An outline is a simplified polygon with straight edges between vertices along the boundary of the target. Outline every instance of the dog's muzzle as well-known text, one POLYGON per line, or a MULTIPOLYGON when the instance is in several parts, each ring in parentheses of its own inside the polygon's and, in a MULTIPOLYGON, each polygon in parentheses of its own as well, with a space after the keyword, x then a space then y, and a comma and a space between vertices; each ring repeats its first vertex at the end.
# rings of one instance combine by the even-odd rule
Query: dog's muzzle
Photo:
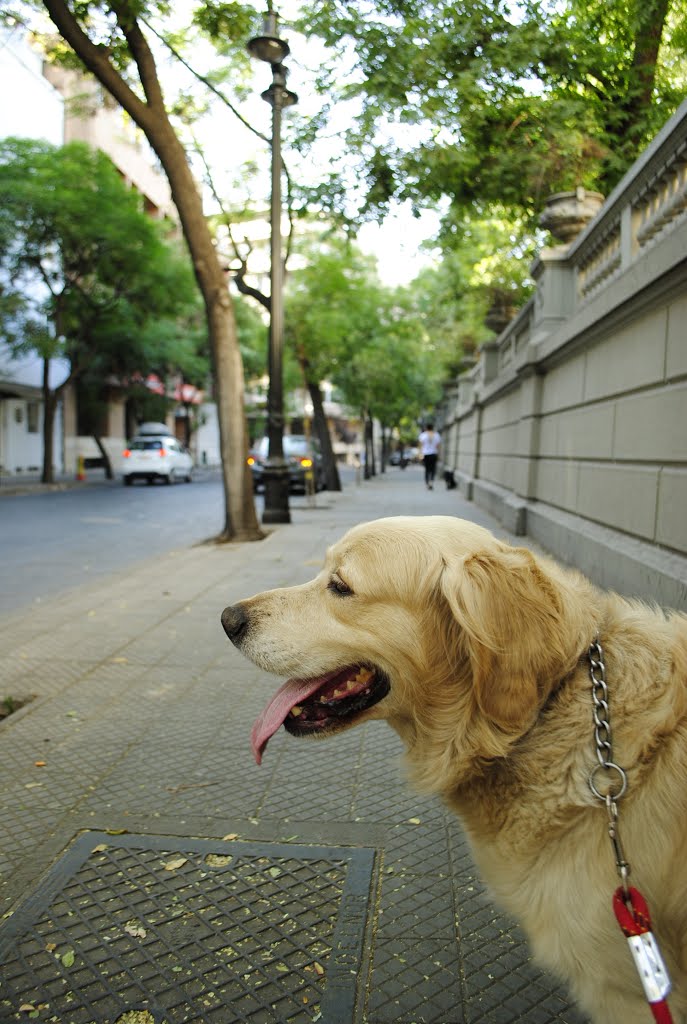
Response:
POLYGON ((226 607, 222 613, 221 618, 222 625, 227 635, 234 645, 239 645, 248 627, 248 618, 243 606, 240 604, 226 607))

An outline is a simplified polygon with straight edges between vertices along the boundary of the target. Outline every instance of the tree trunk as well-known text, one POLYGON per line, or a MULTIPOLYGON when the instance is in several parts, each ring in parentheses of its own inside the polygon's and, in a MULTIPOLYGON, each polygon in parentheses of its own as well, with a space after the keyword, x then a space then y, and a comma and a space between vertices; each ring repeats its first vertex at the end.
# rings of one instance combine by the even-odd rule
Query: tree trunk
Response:
POLYGON ((43 463, 41 481, 45 483, 54 483, 53 449, 54 443, 54 425, 57 400, 56 394, 52 392, 49 385, 50 359, 44 357, 43 362, 42 393, 43 397, 43 463))
POLYGON ((651 106, 656 74, 656 66, 663 32, 671 0, 644 0, 638 7, 638 18, 633 61, 633 69, 636 73, 638 85, 634 101, 636 112, 642 112, 651 106))
POLYGON ((248 435, 244 407, 244 378, 242 361, 238 345, 233 307, 222 264, 219 260, 203 210, 201 198, 184 149, 169 121, 153 56, 135 16, 137 10, 125 0, 112 0, 108 5, 116 17, 137 67, 146 101, 141 100, 110 62, 106 47, 96 46, 84 32, 63 0, 44 0, 44 5, 58 30, 87 68, 141 128, 159 159, 168 180, 205 306, 214 373, 224 485, 225 524, 218 540, 255 540, 263 537, 256 515, 250 470, 246 462, 248 435))
POLYGON ((94 434, 93 439, 99 450, 103 460, 106 479, 113 479, 114 477, 111 461, 110 457, 99 436, 94 434))
POLYGON ((382 424, 381 429, 381 455, 380 472, 385 474, 389 455, 390 439, 390 429, 382 424))
POLYGON ((626 162, 628 166, 637 158, 644 141, 644 134, 646 127, 646 116, 652 105, 656 74, 656 66, 663 33, 671 0, 644 0, 636 8, 633 58, 629 89, 625 95, 619 95, 610 110, 605 129, 608 136, 617 139, 622 149, 627 153, 626 162))
POLYGON ((365 467, 364 476, 366 480, 376 475, 376 470, 373 437, 373 420, 369 410, 364 413, 365 460, 365 467))
POLYGON ((190 403, 184 403, 184 407, 186 415, 184 422, 184 444, 186 448, 190 448, 192 431, 191 426, 191 407, 190 403))
POLYGON ((323 405, 321 390, 318 384, 306 379, 306 383, 313 407, 313 422, 314 432, 319 441, 323 460, 326 488, 331 491, 342 491, 340 478, 323 405))
POLYGON ((371 473, 372 477, 377 475, 377 471, 376 456, 374 442, 374 421, 371 413, 369 413, 369 428, 370 450, 371 473))

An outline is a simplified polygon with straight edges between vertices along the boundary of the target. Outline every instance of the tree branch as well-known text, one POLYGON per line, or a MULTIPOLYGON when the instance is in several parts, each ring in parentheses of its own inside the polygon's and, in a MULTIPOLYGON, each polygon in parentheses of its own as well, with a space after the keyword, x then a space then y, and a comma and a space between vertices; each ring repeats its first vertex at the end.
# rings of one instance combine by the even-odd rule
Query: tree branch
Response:
POLYGON ((143 125, 149 121, 149 110, 146 104, 135 94, 109 60, 106 48, 93 43, 80 26, 64 0, 42 0, 51 19, 62 36, 82 61, 86 68, 94 74, 117 101, 131 116, 138 124, 143 125))
POLYGON ((260 290, 248 285, 245 279, 247 271, 247 260, 252 250, 250 244, 247 256, 242 256, 232 233, 232 227, 230 218, 216 189, 210 169, 203 152, 196 141, 195 146, 197 154, 203 163, 205 170, 205 179, 220 210, 220 214, 229 235, 230 242, 236 258, 240 264, 239 269, 234 272, 234 281, 240 293, 255 299, 266 309, 271 312, 271 297, 267 296, 260 290))
POLYGON ((138 70, 141 83, 148 102, 148 106, 151 110, 164 111, 165 107, 164 100, 153 55, 136 19, 130 13, 126 2, 122 3, 112 0, 111 7, 116 16, 117 22, 128 44, 138 70))
POLYGON ((271 313, 271 297, 267 296, 261 291, 247 284, 245 277, 247 270, 247 261, 241 258, 239 270, 234 271, 233 278, 237 288, 240 293, 255 299, 267 310, 271 313))
POLYGON ((233 105, 225 95, 216 87, 212 81, 197 71, 185 59, 147 20, 142 18, 143 23, 162 43, 170 52, 196 79, 202 83, 222 101, 231 111, 238 120, 250 131, 263 141, 269 144, 270 139, 252 126, 233 105))

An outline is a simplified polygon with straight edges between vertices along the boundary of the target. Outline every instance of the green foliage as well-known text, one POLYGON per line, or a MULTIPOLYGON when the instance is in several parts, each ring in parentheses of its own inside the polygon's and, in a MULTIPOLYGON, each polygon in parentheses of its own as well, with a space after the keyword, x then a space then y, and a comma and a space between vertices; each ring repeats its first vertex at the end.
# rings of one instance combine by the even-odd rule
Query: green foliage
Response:
MULTIPOLYGON (((681 0, 573 0, 523 0, 514 7, 503 0, 476 0, 468 5, 439 1, 409 4, 387 0, 306 3, 301 24, 341 54, 339 100, 357 104, 357 125, 347 136, 347 144, 361 159, 367 184, 366 210, 382 210, 391 198, 408 199, 419 205, 449 196, 453 206, 464 209, 498 203, 533 217, 548 194, 581 184, 608 193, 685 94, 685 74, 676 57, 687 34, 687 5, 681 0)), ((321 83, 331 104, 331 64, 321 83)))
POLYGON ((196 8, 193 13, 193 23, 198 27, 215 42, 230 42, 245 46, 245 42, 257 28, 256 10, 254 6, 235 2, 222 2, 222 0, 206 0, 203 4, 196 8))
POLYGON ((329 235, 310 246, 305 253, 306 266, 291 273, 286 299, 286 336, 310 381, 331 380, 352 408, 368 411, 387 426, 395 426, 405 417, 416 418, 424 408, 436 401, 445 367, 443 356, 436 348, 437 335, 424 323, 424 314, 414 289, 389 289, 380 284, 373 261, 364 255, 344 237, 329 235))
MULTIPOLYGON (((445 218, 440 239, 444 254, 443 263, 437 275, 438 281, 449 287, 454 298, 453 321, 460 325, 458 334, 462 351, 471 351, 492 334, 485 326, 486 311, 496 303, 517 310, 532 293, 534 285, 528 273, 540 240, 528 230, 527 218, 515 216, 503 206, 493 206, 487 210, 461 214, 457 210, 445 218)), ((441 304, 442 300, 438 295, 435 301, 441 304)))
POLYGON ((0 140, 0 267, 6 284, 0 305, 3 331, 15 350, 32 348, 45 358, 60 354, 70 360, 72 376, 115 373, 121 376, 152 367, 192 366, 194 376, 202 376, 198 358, 199 340, 202 336, 198 295, 188 259, 163 237, 163 228, 143 213, 138 195, 126 187, 107 156, 79 142, 58 148, 42 141, 11 139, 0 140))

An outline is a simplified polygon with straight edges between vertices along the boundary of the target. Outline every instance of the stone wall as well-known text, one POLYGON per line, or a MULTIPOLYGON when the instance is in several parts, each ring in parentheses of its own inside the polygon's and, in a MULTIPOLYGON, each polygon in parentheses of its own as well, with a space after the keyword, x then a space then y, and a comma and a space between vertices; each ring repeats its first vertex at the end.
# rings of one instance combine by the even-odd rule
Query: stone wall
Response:
POLYGON ((498 516, 505 526, 540 543, 561 560, 574 564, 602 585, 687 610, 687 106, 685 102, 581 234, 572 244, 543 250, 533 266, 536 293, 495 341, 483 348, 475 365, 461 373, 445 396, 439 420, 444 438, 444 457, 466 495, 498 516))

